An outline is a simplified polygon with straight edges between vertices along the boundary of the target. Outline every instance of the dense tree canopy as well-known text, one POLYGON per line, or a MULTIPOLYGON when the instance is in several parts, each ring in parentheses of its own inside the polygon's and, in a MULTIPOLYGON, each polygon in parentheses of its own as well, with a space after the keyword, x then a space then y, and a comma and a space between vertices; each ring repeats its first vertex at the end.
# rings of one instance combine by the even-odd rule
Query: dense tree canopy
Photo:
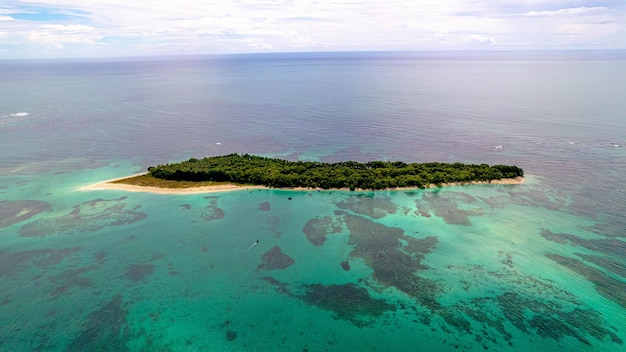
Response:
POLYGON ((401 187, 411 187, 424 188, 430 185, 456 182, 489 181, 523 176, 523 170, 515 166, 500 165, 449 163, 407 163, 399 161, 373 161, 364 163, 352 161, 329 163, 302 161, 293 162, 281 159, 263 157, 245 154, 231 154, 229 155, 197 159, 193 158, 179 163, 160 165, 148 168, 152 176, 163 179, 184 181, 223 181, 246 184, 263 185, 270 187, 307 187, 329 189, 343 188, 356 189, 370 189, 374 190, 401 187))

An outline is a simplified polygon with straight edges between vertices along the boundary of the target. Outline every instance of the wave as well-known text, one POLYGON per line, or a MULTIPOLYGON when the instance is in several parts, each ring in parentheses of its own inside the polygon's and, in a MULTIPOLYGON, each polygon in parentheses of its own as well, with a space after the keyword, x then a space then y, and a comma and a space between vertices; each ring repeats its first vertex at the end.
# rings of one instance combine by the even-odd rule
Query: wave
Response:
POLYGON ((8 115, 8 116, 13 117, 24 117, 30 115, 28 112, 20 112, 16 113, 13 113, 8 115))

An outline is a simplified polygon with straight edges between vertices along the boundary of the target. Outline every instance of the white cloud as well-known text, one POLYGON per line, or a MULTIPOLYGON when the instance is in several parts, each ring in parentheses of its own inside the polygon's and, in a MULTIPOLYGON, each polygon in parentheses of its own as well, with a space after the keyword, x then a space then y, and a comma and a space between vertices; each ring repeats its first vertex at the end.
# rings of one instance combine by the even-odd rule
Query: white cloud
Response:
POLYGON ((567 8, 549 11, 530 11, 525 15, 532 16, 566 16, 573 15, 592 14, 606 11, 609 10, 605 7, 577 7, 573 8, 567 8))
POLYGON ((159 0, 13 0, 11 7, 0 5, 0 31, 12 34, 1 38, 0 47, 11 41, 35 54, 40 46, 57 45, 59 51, 46 51, 46 55, 126 55, 167 54, 169 49, 176 53, 198 53, 311 50, 389 50, 478 49, 487 47, 493 49, 524 48, 579 47, 626 48, 626 6, 619 0, 588 0, 585 6, 572 7, 570 0, 390 0, 383 2, 376 0, 186 0, 171 2, 159 0), (20 12, 20 8, 49 9, 68 18, 51 21, 14 20, 9 15, 20 12))
POLYGON ((25 36, 28 41, 37 45, 53 46, 57 48, 64 48, 64 45, 69 44, 84 44, 91 45, 96 43, 99 38, 98 36, 95 37, 91 35, 94 29, 87 26, 73 25, 63 26, 65 25, 47 25, 35 30, 25 32, 25 36))
POLYGON ((255 49, 265 51, 272 50, 273 48, 272 46, 266 43, 259 42, 255 42, 253 43, 249 43, 248 46, 255 49))
POLYGON ((478 34, 473 34, 468 37, 471 42, 474 43, 481 45, 494 45, 497 43, 496 42, 493 38, 478 34))

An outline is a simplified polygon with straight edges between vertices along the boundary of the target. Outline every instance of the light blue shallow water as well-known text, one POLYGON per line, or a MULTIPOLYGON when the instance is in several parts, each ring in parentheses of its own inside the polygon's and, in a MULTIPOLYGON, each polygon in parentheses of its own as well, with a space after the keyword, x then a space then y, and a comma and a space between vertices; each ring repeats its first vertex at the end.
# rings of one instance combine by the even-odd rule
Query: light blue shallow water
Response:
POLYGON ((41 62, 0 62, 0 295, 0 350, 261 351, 429 350, 450 351, 509 350, 616 351, 625 349, 626 283, 626 190, 622 182, 626 169, 626 100, 626 55, 622 52, 564 52, 560 53, 349 53, 242 55, 169 60, 41 62), (236 152, 306 160, 399 160, 513 164, 522 167, 528 175, 523 185, 479 185, 405 192, 307 192, 260 190, 198 195, 162 195, 116 191, 79 191, 81 186, 142 171, 152 164, 236 152))

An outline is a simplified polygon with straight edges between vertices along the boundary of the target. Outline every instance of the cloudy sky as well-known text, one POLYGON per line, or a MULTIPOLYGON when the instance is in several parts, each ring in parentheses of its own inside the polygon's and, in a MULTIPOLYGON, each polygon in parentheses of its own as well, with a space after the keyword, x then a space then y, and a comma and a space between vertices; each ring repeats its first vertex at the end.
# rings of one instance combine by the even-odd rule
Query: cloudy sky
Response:
POLYGON ((626 49, 626 0, 315 0, 28 0, 0 0, 0 58, 95 57, 260 52, 386 50, 457 50, 626 49))

